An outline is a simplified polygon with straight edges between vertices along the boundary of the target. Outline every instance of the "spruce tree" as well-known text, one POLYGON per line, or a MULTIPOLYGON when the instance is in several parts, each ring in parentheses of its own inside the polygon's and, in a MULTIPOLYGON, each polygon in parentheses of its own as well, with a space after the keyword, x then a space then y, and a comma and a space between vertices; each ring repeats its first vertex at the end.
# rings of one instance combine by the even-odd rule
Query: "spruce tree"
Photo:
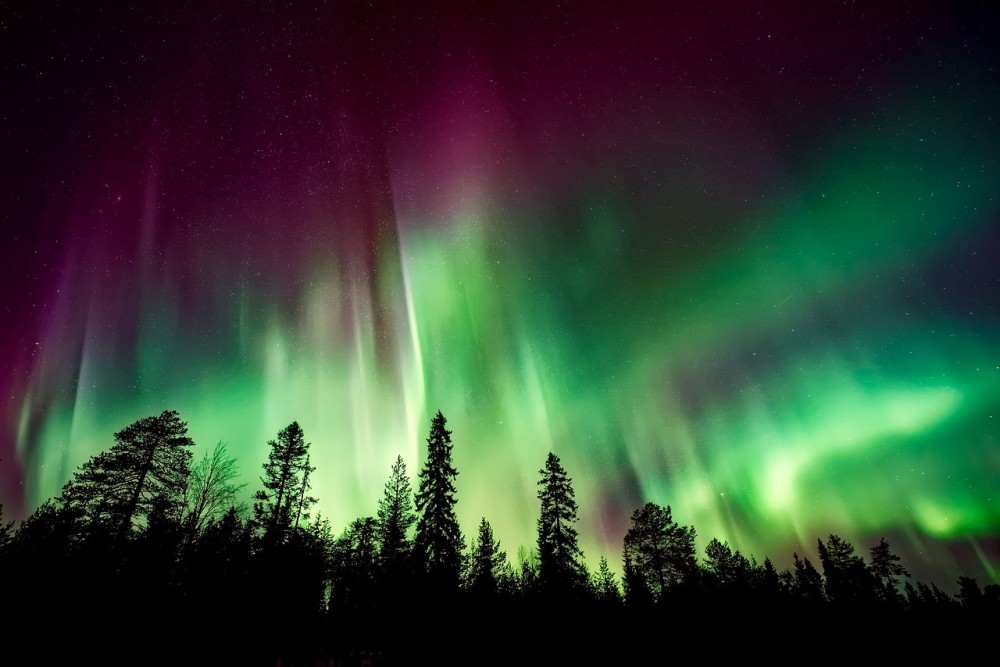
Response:
POLYGON ((560 460, 554 453, 550 452, 540 473, 538 497, 541 503, 537 540, 539 559, 539 578, 542 589, 559 596, 579 589, 587 583, 587 574, 582 562, 583 555, 578 545, 578 534, 575 527, 578 510, 571 479, 561 465, 560 460))
POLYGON ((611 571, 606 558, 602 556, 600 559, 598 570, 594 577, 593 586, 597 600, 606 604, 619 604, 622 599, 621 593, 615 574, 611 571))
POLYGON ((383 495, 378 504, 377 523, 380 559, 384 570, 391 571, 397 570, 405 563, 410 551, 409 531, 416 520, 413 504, 413 497, 410 482, 402 456, 398 456, 391 469, 390 477, 385 484, 383 495))
POLYGON ((451 432, 445 428, 447 421, 439 410, 432 422, 427 442, 428 448, 427 458, 419 474, 419 485, 415 500, 418 518, 414 547, 414 554, 417 564, 441 590, 456 589, 460 578, 464 541, 455 515, 456 493, 454 481, 458 473, 452 464, 452 451, 451 432))
POLYGON ((468 580, 468 588, 473 594, 484 597, 492 597, 497 595, 500 581, 503 576, 507 563, 506 553, 500 549, 500 543, 496 541, 490 523, 483 517, 480 524, 477 537, 473 545, 468 580))

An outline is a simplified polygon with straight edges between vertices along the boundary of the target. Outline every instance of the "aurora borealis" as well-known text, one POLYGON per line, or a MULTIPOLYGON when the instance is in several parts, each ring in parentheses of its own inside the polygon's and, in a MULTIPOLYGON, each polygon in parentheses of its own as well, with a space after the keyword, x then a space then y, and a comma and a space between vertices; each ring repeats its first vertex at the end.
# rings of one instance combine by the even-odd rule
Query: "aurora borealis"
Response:
POLYGON ((697 527, 699 549, 713 536, 785 568, 794 549, 811 555, 817 538, 836 532, 863 551, 886 535, 914 574, 949 587, 960 572, 1000 582, 1000 131, 1000 79, 991 11, 896 2, 759 9, 733 3, 679 9, 660 3, 538 9, 387 2, 363 9, 274 4, 266 8, 83 9, 50 2, 5 7, 0 24, 3 82, 2 329, 0 333, 0 503, 17 518, 58 492, 78 464, 110 445, 112 433, 137 418, 176 408, 202 451, 225 440, 252 485, 276 431, 297 419, 311 443, 319 508, 337 529, 372 512, 398 453, 415 476, 432 414, 441 409, 453 433, 460 519, 467 536, 485 515, 509 554, 534 545, 537 471, 554 450, 573 479, 580 508, 581 546, 592 569, 601 554, 618 563, 629 515, 646 500, 671 505, 676 520, 697 527))

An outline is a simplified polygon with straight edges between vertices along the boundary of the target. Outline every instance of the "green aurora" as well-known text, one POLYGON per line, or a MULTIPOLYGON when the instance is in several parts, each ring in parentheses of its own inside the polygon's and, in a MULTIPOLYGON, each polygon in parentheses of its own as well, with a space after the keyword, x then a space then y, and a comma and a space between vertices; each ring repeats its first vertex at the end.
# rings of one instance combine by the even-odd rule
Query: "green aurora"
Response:
MULTIPOLYGON (((618 564, 629 514, 645 500, 671 506, 678 521, 697 527, 699 549, 714 537, 784 568, 795 550, 811 554, 817 538, 836 532, 864 550, 888 534, 916 573, 932 567, 953 578, 968 569, 954 549, 975 553, 983 574, 1000 583, 995 537, 1000 531, 1000 315, 996 271, 982 268, 997 238, 998 130, 983 106, 997 103, 995 78, 982 69, 982 81, 958 93, 906 81, 888 108, 857 102, 858 117, 789 163, 772 160, 757 185, 727 194, 726 170, 711 168, 722 147, 686 168, 663 137, 642 138, 641 168, 663 182, 637 185, 614 159, 570 167, 558 188, 498 186, 514 158, 496 157, 496 137, 507 138, 513 121, 468 121, 460 158, 440 178, 448 187, 435 206, 404 195, 422 176, 398 136, 386 141, 388 208, 357 242, 335 231, 352 213, 266 202, 266 186, 231 212, 224 200, 206 199, 173 215, 163 213, 167 158, 133 178, 130 250, 119 252, 111 234, 81 235, 65 258, 28 375, 11 408, 26 511, 59 492, 76 466, 111 444, 113 432, 139 417, 178 409, 201 450, 226 441, 252 493, 271 437, 295 419, 311 442, 318 507, 337 529, 374 510, 397 453, 416 477, 432 415, 440 408, 454 434, 459 517, 467 536, 485 515, 509 554, 534 546, 538 472, 550 450, 558 454, 574 482, 581 513, 581 546, 592 569, 601 555, 618 564), (196 236, 167 228, 182 221, 205 228, 196 236), (975 293, 956 293, 972 281, 975 293)), ((78 205, 77 214, 94 221, 101 196, 78 205)), ((567 161, 592 155, 582 148, 567 161)))

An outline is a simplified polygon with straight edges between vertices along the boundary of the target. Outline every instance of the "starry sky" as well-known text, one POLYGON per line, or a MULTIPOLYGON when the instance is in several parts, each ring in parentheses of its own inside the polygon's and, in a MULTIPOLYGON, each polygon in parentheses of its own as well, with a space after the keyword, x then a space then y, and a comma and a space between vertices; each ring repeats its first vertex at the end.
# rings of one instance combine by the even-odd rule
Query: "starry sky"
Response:
POLYGON ((509 554, 534 545, 539 469, 553 450, 572 477, 580 508, 581 545, 591 568, 602 554, 618 564, 630 514, 646 500, 672 506, 676 520, 696 526, 700 549, 714 536, 785 568, 793 551, 814 555, 816 539, 836 532, 864 552, 884 535, 916 576, 951 590, 958 573, 1000 582, 1000 103, 996 18, 985 3, 864 2, 775 4, 669 3, 433 3, 170 3, 158 9, 114 3, 31 2, 0 8, 0 280, 0 497, 6 517, 22 517, 58 491, 77 465, 110 445, 116 429, 167 408, 180 411, 201 451, 225 441, 252 488, 276 431, 297 419, 311 443, 319 507, 337 531, 356 516, 371 515, 398 453, 416 477, 433 413, 441 409, 453 434, 460 521, 468 534, 485 515, 509 554))

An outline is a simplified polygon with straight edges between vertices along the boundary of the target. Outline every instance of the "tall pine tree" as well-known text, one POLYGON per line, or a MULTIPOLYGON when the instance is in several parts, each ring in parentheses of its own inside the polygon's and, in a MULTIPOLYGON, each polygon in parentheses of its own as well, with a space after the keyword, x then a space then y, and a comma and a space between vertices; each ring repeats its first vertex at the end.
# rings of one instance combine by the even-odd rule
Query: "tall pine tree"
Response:
POLYGON ((428 448, 427 458, 419 474, 419 484, 416 500, 418 519, 414 547, 414 555, 417 563, 436 585, 444 590, 457 589, 461 570, 464 541, 455 515, 456 491, 454 480, 458 473, 452 464, 452 451, 451 432, 445 428, 447 421, 439 410, 432 422, 427 442, 428 448))
POLYGON ((582 561, 583 555, 578 545, 578 536, 575 526, 577 519, 577 505, 571 479, 561 465, 560 460, 554 453, 550 452, 540 474, 538 497, 541 503, 537 540, 540 585, 549 594, 562 595, 578 590, 589 581, 582 561))
POLYGON ((264 475, 260 478, 264 488, 255 493, 254 517, 257 524, 264 532, 265 541, 269 543, 281 543, 286 540, 290 529, 298 526, 300 519, 316 501, 308 495, 309 475, 315 468, 309 465, 309 444, 305 441, 303 431, 297 422, 293 422, 278 432, 277 439, 268 441, 270 449, 267 462, 263 463, 264 475))

